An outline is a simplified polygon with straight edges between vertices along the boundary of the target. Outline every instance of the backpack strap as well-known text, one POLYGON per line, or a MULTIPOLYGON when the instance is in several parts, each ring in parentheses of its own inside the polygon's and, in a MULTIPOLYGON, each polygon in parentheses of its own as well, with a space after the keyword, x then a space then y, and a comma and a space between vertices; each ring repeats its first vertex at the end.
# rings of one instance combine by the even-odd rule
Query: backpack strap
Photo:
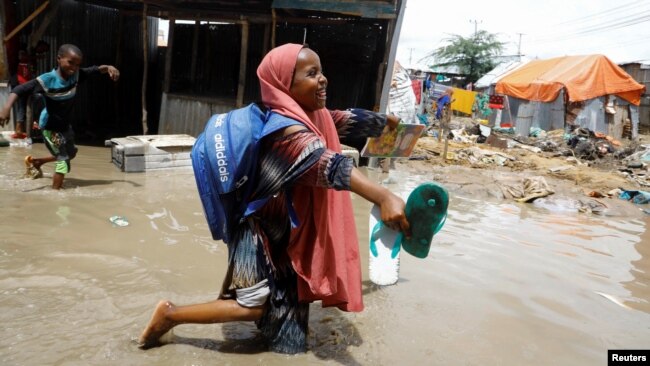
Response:
MULTIPOLYGON (((302 123, 269 110, 270 111, 266 111, 266 121, 262 131, 261 138, 267 136, 284 128, 294 125, 302 125, 302 123)), ((290 189, 285 192, 287 210, 289 214, 292 227, 296 229, 300 224, 298 217, 293 207, 292 200, 292 195, 290 189)), ((267 197, 250 202, 247 206, 243 218, 244 219, 258 210, 271 198, 267 197)))
POLYGON ((293 202, 292 197, 292 191, 288 189, 285 193, 286 203, 288 210, 289 215, 292 228, 297 228, 300 224, 300 222, 297 214, 296 213, 292 203, 293 202))
POLYGON ((266 120, 265 124, 263 128, 261 137, 267 136, 281 129, 294 125, 303 125, 302 123, 293 119, 284 116, 272 111, 266 111, 266 120))
MULTIPOLYGON (((285 191, 285 196, 286 204, 292 228, 297 228, 300 224, 300 220, 299 220, 292 203, 292 195, 290 190, 285 191)), ((246 210, 241 220, 245 220, 249 216, 265 205, 266 203, 271 197, 267 197, 265 198, 259 199, 249 203, 246 208, 246 210)))

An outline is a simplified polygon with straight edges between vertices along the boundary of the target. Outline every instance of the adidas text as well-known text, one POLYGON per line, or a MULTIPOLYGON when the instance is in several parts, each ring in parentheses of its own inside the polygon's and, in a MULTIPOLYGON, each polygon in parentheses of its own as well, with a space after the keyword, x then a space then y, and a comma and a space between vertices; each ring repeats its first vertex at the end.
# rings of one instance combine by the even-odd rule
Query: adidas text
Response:
POLYGON ((217 162, 220 180, 222 182, 227 182, 229 179, 229 173, 227 167, 227 163, 225 151, 225 147, 223 139, 221 134, 215 134, 214 139, 217 162))

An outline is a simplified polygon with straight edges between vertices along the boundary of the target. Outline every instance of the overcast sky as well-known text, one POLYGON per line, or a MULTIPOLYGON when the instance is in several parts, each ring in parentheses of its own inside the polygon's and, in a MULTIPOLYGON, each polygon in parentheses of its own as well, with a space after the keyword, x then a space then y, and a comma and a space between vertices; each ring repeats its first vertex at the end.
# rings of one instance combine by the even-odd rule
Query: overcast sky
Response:
POLYGON ((458 1, 406 0, 406 7, 397 52, 397 60, 404 64, 416 63, 433 50, 445 44, 444 39, 453 34, 469 37, 478 29, 497 34, 499 40, 506 43, 503 55, 516 55, 520 44, 522 54, 530 58, 549 58, 568 55, 603 54, 616 63, 643 60, 650 62, 650 0, 545 0, 541 1, 525 0, 464 0, 458 1))

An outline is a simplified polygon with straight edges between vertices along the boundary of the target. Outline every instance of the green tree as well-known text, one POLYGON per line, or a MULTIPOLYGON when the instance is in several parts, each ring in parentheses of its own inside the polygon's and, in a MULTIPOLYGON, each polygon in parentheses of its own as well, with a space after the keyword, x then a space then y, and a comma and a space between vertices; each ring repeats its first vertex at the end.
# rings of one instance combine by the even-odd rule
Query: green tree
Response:
POLYGON ((433 57, 435 61, 435 66, 457 66, 463 74, 467 75, 467 81, 473 83, 496 66, 494 61, 501 53, 505 44, 497 40, 496 35, 483 30, 481 30, 471 37, 466 38, 456 34, 452 34, 449 38, 445 39, 447 44, 431 52, 427 57, 433 57))

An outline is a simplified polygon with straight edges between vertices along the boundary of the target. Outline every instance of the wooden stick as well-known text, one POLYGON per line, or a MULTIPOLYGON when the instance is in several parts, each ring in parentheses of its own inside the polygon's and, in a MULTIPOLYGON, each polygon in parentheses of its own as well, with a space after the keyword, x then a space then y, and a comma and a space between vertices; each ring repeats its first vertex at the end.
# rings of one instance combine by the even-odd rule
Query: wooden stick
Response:
POLYGON ((451 117, 450 103, 443 108, 443 115, 441 121, 441 133, 444 134, 444 141, 443 158, 443 162, 446 162, 447 159, 448 145, 449 125, 451 117))
POLYGON ((443 158, 443 162, 446 162, 447 158, 448 148, 448 134, 446 130, 446 128, 442 129, 445 133, 444 141, 443 158))
POLYGON ((240 64, 238 80, 238 86, 237 91, 236 104, 237 108, 241 108, 243 106, 244 94, 246 82, 246 70, 248 55, 249 29, 249 24, 246 20, 241 24, 242 30, 241 36, 240 57, 240 64))
POLYGON ((50 1, 48 0, 47 0, 32 13, 15 28, 14 28, 10 34, 4 37, 4 42, 7 42, 9 40, 19 32, 26 26, 36 17, 49 5, 50 1))
POLYGON ((170 90, 171 78, 171 69, 172 57, 173 45, 175 22, 175 18, 169 18, 169 24, 168 39, 165 56, 164 77, 164 84, 163 89, 164 93, 169 94, 170 90))
POLYGON ((272 10, 272 21, 271 40, 271 49, 275 48, 276 42, 276 12, 274 7, 272 10))
POLYGON ((195 81, 196 74, 197 60, 198 46, 200 27, 200 21, 196 20, 194 25, 193 32, 192 48, 191 63, 190 78, 192 85, 196 85, 196 79, 195 81))
POLYGON ((146 97, 147 84, 148 74, 148 35, 147 12, 147 3, 144 3, 143 7, 142 16, 143 57, 143 74, 141 94, 142 112, 142 121, 143 135, 147 135, 148 131, 146 97))
POLYGON ((43 20, 36 30, 33 30, 31 35, 29 37, 29 47, 34 48, 45 32, 49 26, 49 25, 56 15, 61 2, 55 2, 49 12, 44 16, 43 20))

